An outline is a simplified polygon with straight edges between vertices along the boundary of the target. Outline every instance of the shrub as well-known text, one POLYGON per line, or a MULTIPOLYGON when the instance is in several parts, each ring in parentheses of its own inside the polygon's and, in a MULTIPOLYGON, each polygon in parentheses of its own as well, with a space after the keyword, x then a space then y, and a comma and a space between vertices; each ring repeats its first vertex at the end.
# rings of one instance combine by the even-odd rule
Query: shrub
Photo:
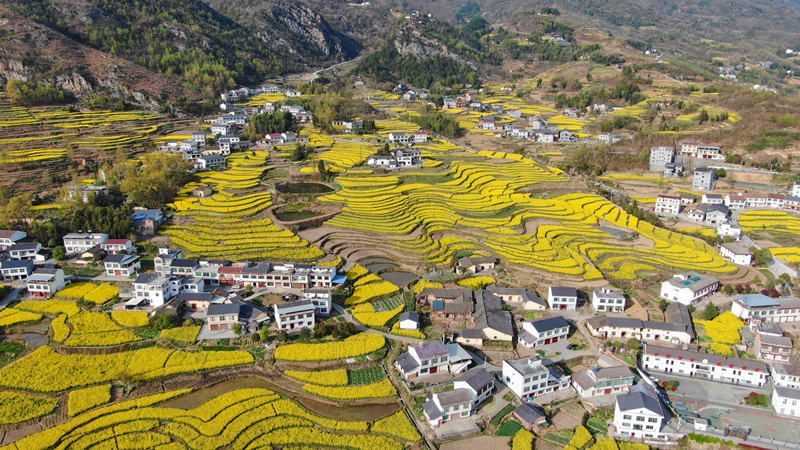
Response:
POLYGON ((74 416, 97 406, 107 403, 111 400, 111 384, 104 384, 82 389, 74 390, 69 393, 68 406, 68 411, 70 416, 74 416))

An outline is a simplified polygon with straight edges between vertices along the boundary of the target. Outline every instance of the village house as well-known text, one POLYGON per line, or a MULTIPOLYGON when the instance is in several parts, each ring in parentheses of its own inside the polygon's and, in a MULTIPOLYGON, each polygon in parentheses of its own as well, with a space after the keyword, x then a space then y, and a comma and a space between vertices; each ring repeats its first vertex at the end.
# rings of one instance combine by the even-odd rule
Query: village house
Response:
POLYGON ((100 245, 101 249, 109 254, 132 253, 136 250, 132 242, 128 239, 109 239, 100 245))
POLYGON ((68 199, 80 199, 83 203, 87 203, 97 196, 104 196, 108 194, 108 189, 102 186, 88 185, 69 185, 66 189, 68 199))
POLYGON ((19 241, 27 237, 27 233, 23 231, 13 230, 0 230, 0 251, 6 250, 13 245, 19 241))
POLYGON ((311 301, 315 308, 315 314, 330 315, 332 300, 332 293, 330 289, 305 289, 301 298, 306 301, 311 301))
POLYGON ((394 169, 398 167, 397 161, 394 157, 387 155, 374 155, 369 157, 367 161, 367 165, 381 167, 389 169, 394 169))
POLYGON ((82 253, 94 247, 98 247, 108 240, 108 235, 104 233, 68 233, 63 238, 63 243, 65 251, 68 255, 72 255, 82 253))
POLYGON ((727 194, 724 199, 723 203, 730 209, 744 209, 747 205, 747 197, 743 195, 737 195, 727 194))
POLYGON ((735 226, 729 223, 722 223, 717 225, 716 230, 719 237, 724 238, 729 237, 735 240, 739 240, 741 236, 742 231, 740 227, 735 226))
POLYGON ((691 377, 734 384, 740 384, 760 387, 766 383, 769 374, 767 365, 759 361, 729 357, 719 355, 658 346, 646 343, 643 350, 642 365, 645 370, 691 377))
POLYGON ((788 210, 795 211, 800 211, 800 196, 786 196, 785 200, 785 204, 784 208, 788 210))
POLYGON ((528 288, 511 288, 498 286, 497 284, 493 284, 486 289, 496 296, 500 298, 503 302, 512 306, 518 307, 526 311, 545 311, 548 307, 547 302, 543 299, 534 291, 528 288))
POLYGON ((675 215, 679 214, 681 207, 681 201, 680 197, 676 196, 666 195, 658 195, 654 209, 654 212, 658 214, 675 215))
POLYGON ((13 245, 7 250, 8 256, 11 260, 35 260, 39 259, 44 260, 44 258, 37 258, 42 249, 41 243, 36 242, 26 242, 22 243, 17 243, 13 245))
POLYGON ((706 145, 695 142, 683 142, 681 144, 680 155, 692 158, 718 160, 724 160, 724 156, 719 147, 706 145))
POLYGON ((211 125, 210 130, 211 134, 215 136, 219 136, 226 135, 230 134, 231 130, 230 125, 219 123, 211 125))
POLYGON ((513 341, 513 326, 511 314, 502 308, 502 300, 487 290, 472 291, 467 289, 426 288, 422 293, 424 300, 432 305, 431 321, 440 323, 445 322, 452 325, 460 325, 466 328, 472 328, 480 331, 486 340, 513 341))
POLYGON ((347 134, 356 133, 363 130, 363 121, 359 120, 345 121, 340 120, 338 121, 333 121, 332 124, 335 127, 342 127, 342 131, 347 134))
POLYGON ((720 254, 727 260, 737 265, 748 266, 752 264, 753 260, 753 254, 747 248, 740 244, 733 242, 735 243, 724 243, 719 246, 720 254))
POLYGON ((529 348, 535 348, 557 342, 567 339, 569 333, 570 327, 569 323, 561 316, 554 316, 524 322, 522 328, 523 330, 519 338, 520 343, 529 348))
POLYGON ((628 367, 624 366, 614 366, 604 368, 596 367, 592 369, 585 369, 573 375, 572 380, 572 384, 580 396, 584 398, 593 397, 599 395, 616 395, 621 393, 628 392, 633 385, 635 379, 634 375, 628 367))
POLYGON ((594 310, 604 312, 620 312, 624 311, 626 302, 625 296, 621 291, 613 289, 609 287, 602 287, 604 288, 594 290, 592 296, 592 305, 594 310))
POLYGON ((719 281, 713 278, 693 272, 677 273, 671 278, 662 282, 661 286, 660 297, 686 305, 690 305, 713 295, 719 286, 719 281))
POLYGON ((690 344, 694 338, 693 327, 684 323, 679 323, 644 321, 635 318, 598 315, 587 320, 586 325, 592 335, 605 339, 620 339, 625 340, 633 338, 644 341, 663 342, 674 344, 690 344))
POLYGON ((467 389, 453 389, 453 390, 435 393, 429 395, 427 400, 423 405, 423 413, 431 426, 435 428, 453 420, 470 417, 473 413, 473 405, 471 395, 467 389))
POLYGON ((667 440, 679 438, 679 434, 666 427, 667 422, 672 415, 663 403, 654 387, 646 383, 640 383, 632 388, 626 393, 621 394, 616 397, 613 423, 614 427, 614 437, 621 439, 629 438, 655 440, 667 440))
POLYGON ((165 277, 155 273, 144 273, 139 275, 133 283, 134 291, 134 298, 128 302, 126 302, 126 306, 137 306, 145 304, 155 308, 160 306, 173 297, 178 294, 179 286, 175 283, 171 283, 170 277, 165 277))
POLYGON ((141 263, 138 256, 121 253, 119 254, 111 254, 106 257, 104 263, 105 272, 107 276, 128 277, 135 275, 141 268, 141 263))
POLYGON ((800 418, 800 389, 793 389, 776 386, 773 391, 771 401, 773 407, 776 413, 782 416, 787 416, 795 418, 800 418))
POLYGON ((147 209, 141 208, 137 209, 135 208, 131 217, 136 233, 147 236, 148 235, 154 235, 164 220, 164 215, 160 209, 147 209))
POLYGON ((408 350, 400 355, 395 361, 394 365, 406 381, 412 380, 418 377, 443 372, 447 372, 455 374, 464 372, 472 362, 471 358, 457 343, 445 344, 439 341, 424 341, 414 345, 409 345, 408 350))
POLYGON ((512 392, 524 402, 530 402, 542 395, 569 388, 571 379, 558 365, 547 360, 542 360, 537 356, 515 360, 503 360, 502 369, 502 379, 512 392))
POLYGON ((453 385, 454 389, 466 389, 470 394, 472 401, 473 409, 477 409, 478 406, 490 397, 495 387, 494 378, 484 367, 475 367, 466 371, 458 378, 454 380, 453 385))
POLYGON ((420 324, 420 316, 418 312, 414 311, 407 311, 402 313, 398 317, 398 322, 400 330, 419 330, 420 324))
POLYGON ((547 301, 551 309, 568 310, 573 310, 577 309, 578 294, 576 288, 566 287, 556 287, 552 286, 548 288, 548 296, 547 301))
POLYGON ((800 367, 788 364, 772 363, 770 366, 771 370, 770 370, 774 386, 795 389, 800 389, 800 367))
POLYGON ((716 194, 704 193, 701 198, 701 204, 724 204, 724 197, 720 194, 716 194))
POLYGON ((687 206, 696 203, 697 199, 693 194, 687 193, 683 192, 685 193, 680 193, 679 196, 681 200, 681 206, 687 206))
POLYGON ((493 257, 463 257, 458 260, 458 272, 461 273, 475 274, 487 270, 491 270, 495 269, 497 263, 497 259, 493 257))
POLYGON ((213 331, 232 330, 235 326, 235 325, 240 323, 240 317, 241 305, 237 303, 224 303, 220 304, 210 304, 206 312, 206 317, 205 321, 209 331, 213 331))
POLYGON ((225 167, 226 161, 225 157, 221 154, 209 153, 211 154, 205 154, 199 157, 195 160, 193 164, 193 168, 198 171, 213 170, 225 167))
POLYGON ((278 304, 273 304, 274 317, 277 328, 282 331, 289 331, 297 329, 305 328, 313 330, 315 322, 315 314, 316 308, 312 301, 308 300, 303 300, 290 303, 278 304))
POLYGON ((29 260, 9 260, 9 261, 0 261, 0 274, 4 280, 21 280, 26 279, 29 275, 33 273, 35 267, 33 261, 29 260))
POLYGON ((776 298, 771 298, 762 294, 758 293, 756 294, 734 295, 731 307, 731 312, 753 328, 765 323, 772 322, 776 323, 793 322, 800 321, 800 299, 792 297, 776 298))
POLYGON ((64 278, 64 273, 62 269, 39 268, 26 278, 26 287, 30 296, 50 298, 57 292, 64 288, 66 284, 64 278))
POLYGON ((291 131, 289 131, 282 133, 272 133, 265 136, 264 140, 267 144, 274 145, 292 145, 299 144, 303 145, 308 144, 309 140, 308 135, 299 135, 291 131))
POLYGON ((528 403, 523 403, 516 407, 512 413, 512 416, 517 419, 522 426, 529 431, 536 433, 538 433, 540 429, 546 427, 548 423, 545 412, 539 405, 528 403))
POLYGON ((754 341, 754 348, 760 359, 787 363, 790 362, 793 345, 792 339, 784 334, 778 323, 764 323, 756 329, 754 341))
POLYGON ((666 179, 678 177, 683 176, 684 170, 684 165, 681 163, 666 163, 663 172, 663 177, 666 179))

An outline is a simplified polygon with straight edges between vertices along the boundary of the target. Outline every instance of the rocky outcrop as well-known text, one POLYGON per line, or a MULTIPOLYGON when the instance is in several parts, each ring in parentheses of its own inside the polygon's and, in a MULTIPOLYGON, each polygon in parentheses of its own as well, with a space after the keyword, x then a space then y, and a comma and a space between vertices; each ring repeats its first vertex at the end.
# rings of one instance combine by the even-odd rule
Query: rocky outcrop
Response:
POLYGON ((354 40, 332 28, 323 16, 303 5, 285 2, 279 2, 266 15, 267 21, 273 25, 273 29, 278 28, 291 35, 283 37, 314 53, 328 57, 335 56, 343 58, 349 58, 355 56, 360 48, 359 44, 354 40))

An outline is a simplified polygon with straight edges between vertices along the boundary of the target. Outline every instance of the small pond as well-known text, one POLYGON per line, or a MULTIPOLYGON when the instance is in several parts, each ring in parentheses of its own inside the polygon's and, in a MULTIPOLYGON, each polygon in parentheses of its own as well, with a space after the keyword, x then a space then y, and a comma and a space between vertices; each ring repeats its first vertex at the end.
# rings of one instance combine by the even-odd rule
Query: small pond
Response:
POLYGON ((418 278, 417 275, 412 273, 399 271, 394 271, 390 272, 387 272, 379 274, 383 279, 399 287, 405 287, 418 278))
POLYGON ((371 404, 355 406, 336 406, 321 402, 314 399, 289 392, 279 386, 262 379, 253 377, 242 377, 222 382, 209 387, 200 389, 189 394, 166 402, 159 406, 183 409, 192 409, 224 393, 239 389, 256 388, 268 389, 295 400, 313 412, 322 416, 343 420, 357 420, 370 421, 387 416, 395 412, 400 408, 398 404, 371 404))
POLYGON ((288 222, 296 221, 301 220, 312 218, 318 216, 319 214, 313 211, 303 210, 297 211, 276 211, 274 214, 277 219, 281 221, 288 222))
POLYGON ((326 185, 320 183, 306 182, 298 182, 294 183, 280 183, 275 186, 275 188, 278 192, 290 194, 316 194, 333 192, 333 189, 326 185))

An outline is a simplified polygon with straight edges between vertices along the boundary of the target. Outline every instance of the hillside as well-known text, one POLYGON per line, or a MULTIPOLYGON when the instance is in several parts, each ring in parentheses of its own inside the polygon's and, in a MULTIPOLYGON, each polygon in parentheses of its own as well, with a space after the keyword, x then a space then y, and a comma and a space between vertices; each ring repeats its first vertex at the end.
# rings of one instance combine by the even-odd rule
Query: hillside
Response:
MULTIPOLYGON (((150 72, 148 77, 169 82, 139 86, 149 95, 164 98, 176 91, 165 86, 177 83, 194 95, 208 98, 236 85, 259 83, 270 77, 305 70, 306 66, 317 66, 355 56, 360 48, 357 42, 332 28, 323 17, 306 8, 287 3, 280 4, 258 20, 246 24, 232 19, 199 0, 181 1, 173 0, 163 1, 147 0, 134 3, 116 0, 43 1, 13 0, 0 9, 3 18, 2 39, 13 45, 3 45, 5 53, 0 64, 6 68, 2 76, 31 77, 53 82, 76 94, 108 84, 102 82, 106 71, 90 64, 86 52, 114 61, 119 66, 139 66, 150 72), (71 67, 79 67, 80 87, 62 79, 72 75, 71 67), (47 42, 54 42, 61 57, 53 57, 46 52, 47 42), (35 39, 19 39, 27 35, 35 39)), ((104 89, 116 94, 135 81, 122 72, 114 84, 120 89, 104 89)))

